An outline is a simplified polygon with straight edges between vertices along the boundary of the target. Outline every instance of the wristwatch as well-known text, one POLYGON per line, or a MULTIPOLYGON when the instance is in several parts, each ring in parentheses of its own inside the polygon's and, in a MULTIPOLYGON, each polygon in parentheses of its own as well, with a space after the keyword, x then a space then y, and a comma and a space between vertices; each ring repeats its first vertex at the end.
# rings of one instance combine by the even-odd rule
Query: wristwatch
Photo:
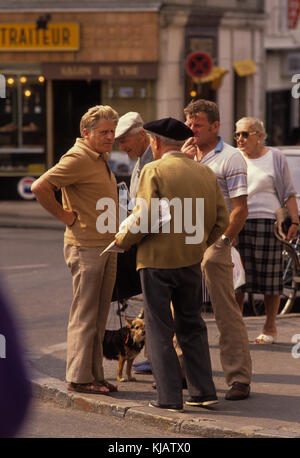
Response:
POLYGON ((226 244, 227 246, 231 246, 231 242, 230 238, 223 234, 221 237, 221 238, 225 245, 226 244))

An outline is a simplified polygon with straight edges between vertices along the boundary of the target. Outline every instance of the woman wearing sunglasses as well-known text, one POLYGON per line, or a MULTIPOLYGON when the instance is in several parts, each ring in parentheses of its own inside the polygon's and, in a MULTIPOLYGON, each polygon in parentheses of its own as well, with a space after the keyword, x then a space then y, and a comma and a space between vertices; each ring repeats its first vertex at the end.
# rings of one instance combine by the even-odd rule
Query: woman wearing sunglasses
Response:
POLYGON ((299 225, 298 209, 296 199, 296 192, 293 185, 285 157, 276 149, 265 145, 264 142, 267 137, 263 123, 259 119, 247 117, 239 120, 236 124, 235 138, 239 149, 247 162, 248 196, 248 215, 245 225, 239 235, 239 250, 244 264, 246 276, 246 283, 237 291, 237 299, 243 311, 244 292, 264 294, 266 317, 262 332, 254 341, 259 344, 272 344, 277 338, 276 319, 280 303, 280 296, 282 292, 282 281, 281 258, 282 245, 274 235, 274 223, 276 219, 275 211, 282 207, 286 207, 292 222, 286 237, 288 241, 296 236, 299 225))

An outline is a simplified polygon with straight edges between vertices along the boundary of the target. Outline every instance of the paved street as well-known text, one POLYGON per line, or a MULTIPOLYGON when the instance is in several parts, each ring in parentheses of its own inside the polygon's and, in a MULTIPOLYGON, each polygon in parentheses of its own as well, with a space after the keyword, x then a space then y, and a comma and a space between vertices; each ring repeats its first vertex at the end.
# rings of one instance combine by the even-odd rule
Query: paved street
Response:
MULTIPOLYGON (((178 433, 173 432, 158 428, 154 426, 144 425, 143 423, 134 421, 124 421, 115 417, 109 416, 98 415, 94 413, 68 409, 62 409, 51 404, 40 401, 34 401, 29 418, 17 437, 20 438, 95 438, 99 439, 104 438, 170 438, 174 440, 179 438, 178 433)), ((193 439, 196 437, 191 434, 180 434, 180 438, 184 439, 193 439)))
MULTIPOLYGON (((17 227, 6 219, 4 224, 0 213, 1 277, 14 303, 15 313, 27 350, 27 356, 30 363, 35 396, 47 403, 47 409, 38 401, 34 404, 33 417, 19 435, 53 437, 57 434, 65 437, 72 433, 68 425, 59 433, 54 426, 57 413, 57 424, 64 425, 64 417, 70 415, 74 420, 74 434, 78 434, 77 421, 86 421, 87 430, 82 429, 82 436, 93 434, 98 438, 97 428, 88 433, 88 418, 101 417, 96 422, 115 420, 111 424, 121 424, 120 434, 126 434, 126 424, 128 424, 128 438, 131 434, 130 425, 137 424, 136 435, 148 437, 159 428, 158 434, 201 437, 300 437, 299 413, 300 409, 300 348, 290 340, 300 334, 300 315, 283 316, 278 319, 279 335, 278 343, 271 346, 258 346, 252 343, 263 324, 263 317, 245 317, 253 363, 253 377, 251 398, 240 402, 229 402, 224 400, 224 395, 228 388, 225 383, 219 357, 218 334, 213 317, 206 317, 207 322, 214 376, 220 403, 212 409, 186 408, 183 414, 161 412, 148 406, 148 402, 156 398, 155 392, 151 387, 153 380, 152 375, 137 375, 137 382, 119 384, 119 391, 112 396, 70 395, 66 390, 65 378, 66 334, 69 306, 72 296, 70 275, 65 265, 62 252, 62 228, 48 228, 47 220, 41 225, 36 224, 35 229, 26 228, 26 219, 17 227)), ((105 372, 108 380, 116 382, 116 362, 104 360, 105 372)), ((142 353, 137 360, 145 359, 142 353)), ((114 438, 115 430, 111 428, 111 433, 114 438)), ((184 389, 184 399, 188 395, 184 389)), ((137 302, 138 310, 141 304, 137 302)))
POLYGON ((62 249, 62 239, 63 233, 60 231, 12 229, 1 229, 0 234, 1 254, 0 273, 15 305, 17 318, 20 318, 20 323, 25 335, 27 347, 32 351, 60 342, 65 341, 69 307, 72 294, 71 277, 65 265, 62 249))

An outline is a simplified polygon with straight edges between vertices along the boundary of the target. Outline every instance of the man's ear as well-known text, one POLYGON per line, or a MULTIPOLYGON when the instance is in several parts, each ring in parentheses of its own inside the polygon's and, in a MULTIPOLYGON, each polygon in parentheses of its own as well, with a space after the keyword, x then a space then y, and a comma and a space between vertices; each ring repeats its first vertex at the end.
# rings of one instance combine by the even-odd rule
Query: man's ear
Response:
POLYGON ((147 135, 147 132, 143 129, 142 129, 137 133, 144 139, 145 139, 147 135))
POLYGON ((213 129, 216 133, 219 131, 220 127, 220 123, 219 121, 215 121, 212 125, 213 129))
POLYGON ((82 131, 82 138, 85 138, 83 139, 87 138, 88 134, 89 134, 90 130, 86 128, 83 128, 82 131))
POLYGON ((160 149, 159 148, 161 144, 161 141, 160 140, 157 136, 153 136, 154 144, 156 149, 160 149))

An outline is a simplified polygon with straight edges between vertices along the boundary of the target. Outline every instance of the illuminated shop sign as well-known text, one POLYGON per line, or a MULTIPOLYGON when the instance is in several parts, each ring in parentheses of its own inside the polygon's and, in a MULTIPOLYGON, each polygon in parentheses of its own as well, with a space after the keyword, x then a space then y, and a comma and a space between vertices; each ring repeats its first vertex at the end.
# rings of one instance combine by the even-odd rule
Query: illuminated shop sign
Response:
POLYGON ((35 23, 16 24, 8 23, 0 23, 0 51, 62 51, 79 50, 79 24, 75 23, 49 23, 47 29, 38 29, 35 23))

